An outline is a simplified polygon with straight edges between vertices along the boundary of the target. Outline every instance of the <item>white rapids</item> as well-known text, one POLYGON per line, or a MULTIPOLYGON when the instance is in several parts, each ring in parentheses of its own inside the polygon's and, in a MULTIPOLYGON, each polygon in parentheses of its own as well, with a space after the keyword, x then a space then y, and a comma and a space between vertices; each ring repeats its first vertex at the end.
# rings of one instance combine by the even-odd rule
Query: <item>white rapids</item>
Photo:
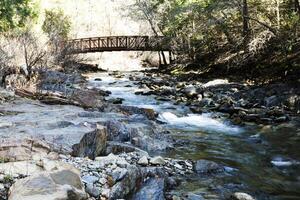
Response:
POLYGON ((161 114, 160 113, 158 120, 162 122, 163 122, 180 127, 181 126, 189 126, 192 128, 196 128, 204 131, 219 132, 230 134, 237 134, 241 132, 242 130, 241 128, 227 125, 217 120, 212 118, 207 115, 200 115, 190 114, 186 116, 182 117, 178 117, 174 114, 169 112, 165 112, 161 114))

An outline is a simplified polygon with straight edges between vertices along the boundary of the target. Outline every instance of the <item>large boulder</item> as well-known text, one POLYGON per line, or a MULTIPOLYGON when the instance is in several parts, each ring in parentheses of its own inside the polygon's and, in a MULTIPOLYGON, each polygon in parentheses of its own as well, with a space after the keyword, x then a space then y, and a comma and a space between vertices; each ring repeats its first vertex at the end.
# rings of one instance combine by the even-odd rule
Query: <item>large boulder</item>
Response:
POLYGON ((104 123, 107 128, 108 136, 109 140, 115 141, 119 141, 123 142, 125 141, 129 141, 130 137, 130 129, 126 127, 127 126, 123 123, 115 120, 110 120, 104 123))
POLYGON ((72 94, 70 97, 71 100, 77 102, 77 104, 84 108, 100 108, 102 109, 104 105, 104 98, 103 94, 96 90, 95 90, 75 89, 73 91, 72 89, 72 94))
POLYGON ((148 199, 155 200, 163 200, 165 199, 164 195, 165 183, 163 178, 150 178, 145 182, 137 193, 133 196, 132 200, 144 200, 148 199))
POLYGON ((90 157, 88 158, 93 159, 97 156, 99 156, 105 154, 106 150, 107 138, 107 130, 104 126, 97 125, 97 126, 96 130, 85 134, 82 138, 79 144, 77 144, 73 145, 72 150, 73 148, 72 154, 73 156, 82 157, 90 157))
POLYGON ((72 167, 68 169, 63 169, 49 172, 49 171, 44 172, 40 173, 34 175, 23 179, 17 180, 13 186, 10 189, 8 200, 42 200, 40 199, 47 200, 83 200, 88 199, 80 179, 80 173, 72 167))

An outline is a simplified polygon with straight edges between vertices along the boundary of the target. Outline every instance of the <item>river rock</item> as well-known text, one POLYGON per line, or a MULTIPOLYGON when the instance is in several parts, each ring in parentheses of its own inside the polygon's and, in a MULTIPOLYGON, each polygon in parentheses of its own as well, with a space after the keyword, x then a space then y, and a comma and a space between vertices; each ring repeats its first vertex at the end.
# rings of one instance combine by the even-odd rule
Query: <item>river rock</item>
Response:
POLYGON ((9 196, 8 200, 41 200, 39 199, 48 200, 58 200, 56 199, 65 200, 75 199, 78 200, 84 200, 88 198, 85 192, 82 184, 80 180, 79 172, 73 168, 74 169, 66 169, 40 173, 20 180, 17 180, 15 184, 10 188, 9 196))
POLYGON ((95 107, 102 109, 104 105, 103 103, 104 101, 104 96, 99 91, 95 90, 77 89, 73 89, 70 97, 68 98, 75 102, 79 103, 77 104, 84 108, 97 108, 95 107))
POLYGON ((84 135, 79 144, 76 144, 72 146, 73 152, 72 150, 72 154, 73 156, 82 157, 88 157, 92 159, 93 159, 97 156, 102 155, 104 154, 106 150, 107 134, 107 130, 105 127, 97 125, 97 129, 96 130, 91 132, 84 135))
POLYGON ((124 112, 130 115, 136 114, 140 114, 145 116, 146 117, 151 120, 155 120, 158 115, 153 109, 147 108, 140 108, 132 106, 125 106, 123 105, 118 107, 122 113, 123 112, 124 112))
POLYGON ((138 164, 145 166, 147 166, 149 162, 147 157, 145 156, 141 157, 138 161, 138 164))
POLYGON ((115 169, 112 173, 112 177, 115 183, 116 182, 122 180, 126 175, 128 172, 128 170, 124 168, 119 168, 115 169))
POLYGON ((253 197, 248 194, 239 192, 237 192, 232 195, 233 200, 255 200, 253 197))
POLYGON ((215 173, 224 171, 224 168, 220 165, 212 161, 206 160, 197 160, 194 166, 194 171, 199 174, 204 174, 215 173))
POLYGON ((97 185, 91 184, 86 184, 86 185, 85 189, 87 193, 91 196, 96 198, 100 196, 101 194, 101 188, 96 186, 97 185))
POLYGON ((127 196, 133 192, 140 183, 142 179, 142 175, 140 169, 137 167, 133 165, 129 165, 126 169, 127 169, 127 173, 125 177, 120 181, 115 184, 111 189, 110 193, 109 194, 109 199, 126 199, 127 196))
POLYGON ((82 177, 82 181, 87 184, 93 184, 99 180, 99 178, 95 176, 87 175, 86 175, 82 177))
POLYGON ((107 127, 107 131, 109 140, 125 142, 125 141, 129 141, 130 137, 130 132, 129 128, 127 128, 125 124, 116 120, 110 120, 104 123, 106 124, 103 124, 107 127))
POLYGON ((122 98, 112 98, 114 99, 109 99, 108 102, 114 104, 123 104, 121 103, 125 100, 122 98))
POLYGON ((150 163, 154 165, 163 165, 167 162, 160 156, 158 156, 150 159, 150 163))
POLYGON ((277 95, 272 95, 274 96, 266 97, 265 100, 265 105, 268 107, 276 106, 280 104, 281 102, 277 95))
POLYGON ((146 181, 137 193, 133 195, 132 200, 144 200, 148 199, 155 200, 163 200, 165 199, 164 195, 164 191, 165 187, 164 180, 163 178, 151 178, 147 180, 146 181))
POLYGON ((189 98, 193 98, 197 96, 198 95, 196 87, 192 85, 190 85, 186 86, 183 90, 183 93, 189 98))

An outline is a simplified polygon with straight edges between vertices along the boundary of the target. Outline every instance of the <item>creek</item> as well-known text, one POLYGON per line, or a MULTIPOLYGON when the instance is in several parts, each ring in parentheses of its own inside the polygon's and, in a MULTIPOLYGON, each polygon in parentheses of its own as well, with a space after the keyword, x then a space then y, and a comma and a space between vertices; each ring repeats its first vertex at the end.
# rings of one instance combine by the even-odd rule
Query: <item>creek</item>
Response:
MULTIPOLYGON (((223 196, 226 192, 239 191, 247 192, 254 195, 258 199, 275 199, 279 200, 288 199, 299 199, 300 195, 300 166, 298 160, 300 159, 299 142, 299 130, 288 126, 281 127, 272 129, 263 133, 255 126, 240 127, 232 125, 221 114, 215 113, 197 114, 192 114, 188 107, 180 104, 176 105, 171 101, 163 101, 153 95, 144 96, 140 95, 135 95, 135 92, 142 90, 136 82, 130 81, 129 77, 130 73, 126 73, 120 78, 116 78, 106 73, 88 74, 90 86, 110 91, 111 95, 107 98, 123 98, 123 105, 127 105, 154 109, 159 115, 157 120, 164 123, 164 128, 170 131, 172 136, 180 145, 169 151, 159 153, 164 156, 179 159, 188 159, 192 160, 205 159, 211 160, 224 165, 226 170, 226 174, 200 177, 190 177, 183 181, 178 192, 186 192, 203 193, 207 199, 216 199, 216 194, 223 196), (287 136, 289 135, 287 143, 282 142, 287 136)), ((137 76, 143 76, 143 74, 138 72, 133 72, 137 76)))

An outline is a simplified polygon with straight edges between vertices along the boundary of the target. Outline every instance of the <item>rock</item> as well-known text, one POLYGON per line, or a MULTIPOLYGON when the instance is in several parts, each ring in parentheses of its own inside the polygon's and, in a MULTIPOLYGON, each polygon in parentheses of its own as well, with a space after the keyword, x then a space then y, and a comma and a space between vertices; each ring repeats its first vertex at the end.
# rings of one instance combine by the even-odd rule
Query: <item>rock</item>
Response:
POLYGON ((145 156, 142 157, 138 160, 138 164, 145 166, 147 166, 149 162, 148 163, 148 158, 145 156))
POLYGON ((186 199, 187 200, 206 200, 200 195, 192 193, 187 193, 189 194, 185 195, 186 199))
POLYGON ((148 152, 151 152, 164 151, 173 147, 170 137, 168 137, 168 132, 165 132, 162 127, 156 124, 157 123, 152 123, 150 124, 140 124, 131 128, 131 143, 135 146, 139 148, 148 152))
POLYGON ((100 78, 95 78, 94 81, 102 81, 102 79, 100 78))
POLYGON ((19 180, 17 180, 15 184, 10 188, 9 196, 8 200, 41 200, 39 199, 48 200, 58 200, 56 199, 65 200, 75 199, 78 200, 87 200, 87 195, 84 191, 83 185, 80 180, 79 172, 75 168, 66 169, 49 172, 44 172, 19 180))
POLYGON ((213 100, 210 98, 203 98, 199 103, 200 106, 204 107, 213 106, 214 104, 213 100))
POLYGON ((160 156, 158 156, 150 159, 150 163, 154 165, 163 165, 167 162, 160 156))
POLYGON ((232 195, 233 200, 255 200, 253 197, 248 194, 239 192, 237 192, 232 195))
POLYGON ((84 183, 89 184, 93 184, 99 180, 99 178, 95 176, 87 175, 86 175, 81 178, 84 183))
POLYGON ((110 194, 110 189, 103 189, 102 192, 102 196, 103 196, 107 198, 109 198, 110 194))
POLYGON ((186 86, 183 90, 183 92, 188 98, 192 98, 197 97, 198 94, 197 91, 196 87, 192 85, 190 85, 186 86))
POLYGON ((96 130, 91 132, 84 135, 79 144, 76 144, 72 146, 73 152, 72 150, 72 154, 73 156, 82 157, 90 157, 88 158, 93 159, 97 156, 102 155, 104 154, 106 150, 107 134, 107 130, 105 127, 97 125, 97 129, 96 130))
POLYGON ((122 98, 112 98, 114 99, 109 99, 108 102, 114 104, 123 104, 121 103, 125 100, 122 98))
POLYGON ((125 159, 120 157, 113 154, 109 154, 108 156, 101 157, 97 157, 94 159, 103 165, 114 164, 125 166, 129 165, 129 164, 125 159))
POLYGON ((150 120, 155 120, 158 115, 153 109, 147 108, 140 108, 132 106, 127 106, 121 105, 123 106, 119 106, 120 111, 124 112, 130 115, 136 114, 140 114, 145 116, 146 117, 150 120))
POLYGON ((71 99, 73 101, 79 103, 77 104, 84 108, 101 108, 105 105, 103 105, 104 99, 104 95, 100 92, 96 90, 90 90, 78 89, 74 89, 72 92, 71 96, 68 98, 71 99))
POLYGON ((127 173, 127 169, 123 168, 119 168, 115 169, 112 173, 112 177, 114 182, 120 181, 121 180, 125 177, 127 173))
POLYGON ((137 167, 133 165, 129 165, 127 168, 127 173, 125 177, 120 181, 115 184, 111 189, 110 193, 109 194, 109 199, 127 199, 126 197, 133 192, 140 183, 142 179, 141 171, 137 167))
POLYGON ((50 150, 50 146, 43 141, 39 140, 25 139, 21 140, 13 139, 8 138, 10 139, 2 139, 0 146, 0 156, 3 162, 11 162, 22 161, 31 160, 42 157, 46 156, 50 150))
POLYGON ((137 148, 132 145, 119 142, 117 142, 109 141, 107 144, 107 149, 106 153, 108 154, 113 153, 113 154, 117 154, 125 152, 127 153, 130 152, 138 151, 138 148, 137 148))
POLYGON ((4 199, 2 200, 7 199, 7 190, 3 184, 1 182, 0 187, 0 199, 4 199))
POLYGON ((148 199, 155 200, 163 200, 165 199, 164 195, 164 191, 165 187, 164 180, 163 178, 150 178, 144 183, 143 184, 141 188, 137 193, 133 195, 132 200, 144 200, 148 199))
POLYGON ((280 105, 281 102, 277 95, 275 95, 265 98, 265 104, 267 107, 271 107, 280 105))
POLYGON ((103 185, 107 183, 107 180, 104 178, 100 178, 99 181, 99 183, 103 185))
POLYGON ((224 168, 218 164, 212 161, 204 160, 200 160, 196 161, 196 162, 194 166, 194 171, 199 174, 207 174, 212 173, 223 172, 224 170, 224 168))
POLYGON ((289 117, 287 116, 283 116, 276 118, 274 121, 277 123, 281 123, 285 122, 289 120, 289 117))
POLYGON ((50 171, 54 170, 63 169, 66 167, 65 164, 58 161, 49 160, 42 158, 41 160, 35 161, 34 160, 24 161, 13 162, 5 163, 0 163, 0 169, 2 169, 1 173, 6 174, 13 176, 24 175, 32 175, 45 171, 50 171))
POLYGON ((85 190, 86 188, 86 192, 91 196, 96 198, 100 196, 101 194, 101 189, 98 187, 92 184, 87 184, 85 190))
POLYGON ((130 137, 130 132, 129 128, 127 128, 125 124, 121 122, 114 120, 110 120, 104 123, 106 124, 103 124, 107 127, 107 131, 109 140, 116 141, 120 141, 122 142, 129 141, 130 137))

